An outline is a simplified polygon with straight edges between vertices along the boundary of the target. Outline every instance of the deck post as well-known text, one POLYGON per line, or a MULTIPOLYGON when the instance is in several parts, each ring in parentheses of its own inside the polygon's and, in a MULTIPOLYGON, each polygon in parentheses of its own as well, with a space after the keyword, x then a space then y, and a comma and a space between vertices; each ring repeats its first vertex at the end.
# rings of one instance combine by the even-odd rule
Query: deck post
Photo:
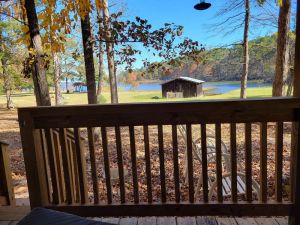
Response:
MULTIPOLYGON (((294 205, 293 209, 289 218, 289 225, 295 225, 300 224, 300 218, 299 214, 300 208, 300 112, 299 110, 296 112, 297 122, 293 124, 292 142, 291 163, 291 195, 292 193, 291 200, 293 201, 294 205)), ((296 31, 296 39, 295 50, 294 73, 294 82, 293 80, 294 91, 293 93, 294 97, 300 97, 300 0, 297 0, 297 8, 296 31)))
POLYGON ((30 204, 31 208, 45 206, 49 204, 49 195, 47 185, 47 179, 45 175, 46 174, 43 156, 42 143, 41 137, 39 131, 34 129, 34 126, 32 118, 30 114, 26 112, 19 110, 18 115, 20 126, 21 139, 22 143, 25 165, 30 200, 30 204))
POLYGON ((8 148, 8 144, 0 141, 0 190, 0 206, 3 205, 15 206, 15 200, 11 176, 11 171, 9 161, 8 148), (4 201, 1 197, 1 195, 4 195, 4 201))
POLYGON ((298 110, 297 115, 297 122, 293 124, 293 138, 292 142, 291 163, 291 186, 292 192, 291 190, 292 195, 291 198, 293 203, 294 203, 291 214, 289 218, 289 225, 296 225, 300 224, 300 218, 299 214, 300 208, 300 159, 300 110, 298 110))

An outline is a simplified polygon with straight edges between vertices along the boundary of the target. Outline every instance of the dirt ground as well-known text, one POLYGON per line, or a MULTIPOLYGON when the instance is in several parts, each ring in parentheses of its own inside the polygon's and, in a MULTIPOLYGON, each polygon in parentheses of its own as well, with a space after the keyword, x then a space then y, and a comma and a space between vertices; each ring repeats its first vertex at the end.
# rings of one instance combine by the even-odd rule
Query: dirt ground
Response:
MULTIPOLYGON (((24 164, 16 110, 12 110, 0 109, 0 139, 10 144, 9 149, 13 181, 14 182, 16 198, 27 198, 28 194, 25 175, 25 168, 24 164)), ((151 126, 149 128, 151 160, 152 183, 153 195, 153 201, 160 201, 160 173, 158 137, 157 132, 157 127, 151 126)), ((135 132, 137 167, 138 172, 140 201, 144 202, 147 201, 147 184, 146 179, 143 131, 142 127, 136 127, 135 132)), ((175 200, 173 168, 173 154, 171 128, 170 126, 164 126, 164 141, 167 200, 175 200)), ((125 179, 126 195, 127 201, 132 201, 133 193, 129 132, 127 127, 123 127, 121 130, 124 166, 126 174, 125 179)), ((268 123, 268 193, 269 199, 274 198, 275 188, 274 182, 275 160, 275 124, 268 123)), ((284 129, 284 154, 283 171, 284 197, 287 198, 289 193, 290 159, 290 135, 291 125, 285 122, 284 129)), ((260 136, 258 124, 252 124, 252 158, 253 156, 252 170, 254 179, 259 183, 260 165, 259 159, 260 153, 260 136)), ((96 159, 99 182, 99 186, 100 200, 106 201, 106 190, 102 146, 100 141, 96 145, 96 159)), ((181 196, 182 200, 188 200, 188 188, 185 183, 184 168, 184 161, 185 144, 183 138, 178 137, 179 147, 179 158, 181 189, 181 196)), ((112 176, 117 173, 117 158, 114 128, 107 128, 110 165, 112 176)), ((237 145, 238 161, 244 166, 245 145, 244 136, 244 124, 237 124, 237 145)), ((230 136, 230 130, 228 124, 222 124, 222 140, 229 150, 230 136)), ((120 200, 118 179, 112 179, 113 190, 113 199, 116 203, 120 200)), ((199 180, 201 167, 199 162, 195 158, 194 163, 194 180, 196 184, 199 180)), ((87 167, 89 187, 90 192, 92 192, 92 187, 90 163, 88 149, 85 153, 88 166, 87 167)), ((193 139, 195 140, 200 137, 200 126, 193 125, 193 139)), ((210 170, 213 176, 215 173, 214 165, 210 165, 210 170)), ((81 129, 82 136, 86 136, 86 129, 81 129)), ((213 124, 208 128, 213 129, 213 124)), ((197 200, 202 200, 200 195, 197 200)))

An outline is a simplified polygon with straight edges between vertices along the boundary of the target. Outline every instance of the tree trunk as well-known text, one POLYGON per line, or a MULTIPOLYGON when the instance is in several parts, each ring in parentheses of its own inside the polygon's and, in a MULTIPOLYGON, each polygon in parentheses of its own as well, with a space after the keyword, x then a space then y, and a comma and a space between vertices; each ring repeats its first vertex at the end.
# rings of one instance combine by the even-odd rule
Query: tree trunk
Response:
MULTIPOLYGON (((13 102, 11 98, 12 90, 11 78, 9 73, 8 72, 7 59, 5 58, 5 54, 1 58, 2 69, 2 73, 4 85, 4 89, 6 98, 6 105, 7 109, 15 108, 14 107, 13 102)), ((0 30, 0 52, 2 52, 4 54, 5 49, 4 42, 2 36, 2 30, 0 30)))
POLYGON ((58 54, 54 52, 53 54, 54 72, 54 78, 55 96, 55 104, 57 105, 61 105, 62 103, 62 96, 60 83, 61 73, 60 64, 58 54))
POLYGON ((3 76, 4 84, 4 88, 6 99, 6 105, 7 109, 11 109, 14 108, 13 102, 11 97, 12 93, 11 78, 8 72, 7 67, 7 62, 6 60, 2 58, 1 60, 2 66, 3 76))
POLYGON ((116 85, 118 82, 116 77, 117 73, 117 65, 115 63, 114 69, 114 73, 116 81, 116 85))
MULTIPOLYGON (((285 84, 286 82, 287 87, 286 96, 292 96, 293 92, 293 89, 294 85, 293 87, 294 71, 293 58, 292 53, 289 48, 289 59, 288 70, 288 74, 285 84)), ((290 47, 290 44, 289 45, 290 47)))
MULTIPOLYGON (((300 97, 300 0, 297 0, 297 4, 296 27, 296 32, 295 51, 294 65, 293 80, 293 85, 294 87, 293 92, 293 96, 296 97, 300 97)), ((300 215, 299 218, 300 220, 300 215)))
POLYGON ((34 86, 36 98, 36 102, 38 106, 51 106, 51 101, 49 93, 48 83, 46 77, 46 67, 44 59, 44 53, 38 24, 38 20, 36 12, 35 2, 31 0, 25 0, 25 6, 27 18, 32 45, 36 52, 35 56, 35 61, 33 65, 33 72, 32 77, 33 75, 34 86))
POLYGON ((240 97, 241 99, 245 99, 247 97, 246 92, 247 86, 247 82, 249 70, 249 52, 248 35, 249 31, 250 15, 250 0, 245 0, 245 22, 244 31, 243 50, 243 72, 241 80, 241 88, 240 97))
POLYGON ((289 54, 289 40, 288 42, 290 26, 291 6, 291 0, 283 0, 280 9, 278 21, 278 26, 277 49, 277 54, 276 63, 275 78, 274 76, 272 95, 275 96, 282 96, 284 91, 284 82, 287 77, 288 72, 289 54))
POLYGON ((81 19, 82 39, 83 43, 84 55, 85 66, 86 78, 86 82, 88 94, 88 103, 91 104, 97 104, 96 86, 95 75, 95 71, 93 55, 93 50, 92 35, 91 31, 90 18, 88 13, 85 17, 81 19))
POLYGON ((69 94, 68 85, 68 77, 66 77, 65 80, 65 85, 66 93, 69 94))
MULTIPOLYGON (((103 79, 104 73, 104 69, 103 65, 104 57, 103 58, 104 53, 103 44, 101 38, 99 40, 99 54, 98 58, 99 62, 98 66, 99 66, 98 82, 97 93, 97 102, 100 103, 100 99, 102 92, 103 79)), ((99 22, 99 36, 103 31, 103 26, 102 22, 99 22)), ((101 18, 101 14, 100 10, 97 10, 98 18, 99 19, 101 18)))
POLYGON ((111 103, 118 103, 118 99, 117 82, 116 78, 115 69, 114 54, 113 47, 112 36, 109 27, 109 16, 110 18, 108 7, 108 2, 107 0, 103 0, 103 7, 104 27, 105 32, 106 48, 107 53, 108 69, 109 75, 111 94, 111 103))
POLYGON ((103 60, 104 60, 103 57, 104 52, 103 49, 103 43, 101 42, 98 44, 100 45, 99 48, 99 69, 98 80, 97 95, 97 99, 99 104, 100 102, 100 98, 102 93, 103 79, 104 75, 103 60))
POLYGON ((286 96, 292 96, 293 90, 293 75, 294 77, 293 72, 293 70, 290 70, 290 75, 287 80, 286 85, 287 83, 287 89, 286 96))

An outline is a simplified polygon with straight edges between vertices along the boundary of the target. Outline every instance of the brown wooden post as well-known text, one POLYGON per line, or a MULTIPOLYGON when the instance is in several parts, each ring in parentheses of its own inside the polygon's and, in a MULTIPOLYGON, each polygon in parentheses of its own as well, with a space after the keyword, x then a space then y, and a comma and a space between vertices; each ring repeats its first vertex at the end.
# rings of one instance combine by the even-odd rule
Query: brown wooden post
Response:
MULTIPOLYGON (((297 109, 297 123, 293 124, 292 146, 291 159, 291 182, 292 180, 291 186, 292 190, 291 191, 292 195, 291 198, 294 204, 294 206, 290 217, 289 218, 289 225, 296 225, 300 224, 300 218, 299 214, 300 208, 300 129, 299 131, 300 125, 300 111, 297 109)), ((296 31, 296 38, 295 51, 294 72, 294 94, 293 92, 294 97, 300 97, 300 0, 297 0, 297 8, 296 31)))
POLYGON ((31 207, 32 208, 48 205, 49 203, 49 195, 47 185, 46 174, 43 157, 42 144, 40 133, 39 131, 34 129, 33 121, 30 113, 19 110, 18 115, 20 126, 20 130, 24 157, 26 173, 27 180, 31 207))
POLYGON ((15 200, 12 183, 10 166, 9 161, 8 148, 8 144, 0 141, 0 205, 6 205, 15 206, 15 200), (2 203, 1 195, 4 195, 5 199, 2 203))
POLYGON ((297 114, 298 118, 298 122, 294 124, 293 125, 293 142, 292 147, 293 145, 291 156, 291 170, 292 168, 291 174, 292 180, 291 178, 292 183, 291 188, 292 186, 292 201, 294 205, 292 209, 291 215, 289 218, 289 224, 292 225, 296 225, 300 224, 300 218, 299 214, 300 208, 300 160, 300 125, 299 127, 300 121, 300 111, 298 110, 297 114))

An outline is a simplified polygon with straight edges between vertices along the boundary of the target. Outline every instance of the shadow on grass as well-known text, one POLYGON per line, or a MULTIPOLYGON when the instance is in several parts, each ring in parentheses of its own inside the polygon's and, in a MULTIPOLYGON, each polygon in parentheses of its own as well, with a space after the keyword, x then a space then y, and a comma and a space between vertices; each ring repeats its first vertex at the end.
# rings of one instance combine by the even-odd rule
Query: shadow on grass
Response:
POLYGON ((32 93, 15 93, 17 94, 13 94, 12 97, 20 97, 31 96, 35 95, 32 93))
MULTIPOLYGON (((35 94, 31 93, 15 93, 14 95, 13 93, 11 97, 21 97, 32 96, 35 94)), ((1 96, 0 94, 1 97, 6 98, 6 96, 2 94, 1 96)))

